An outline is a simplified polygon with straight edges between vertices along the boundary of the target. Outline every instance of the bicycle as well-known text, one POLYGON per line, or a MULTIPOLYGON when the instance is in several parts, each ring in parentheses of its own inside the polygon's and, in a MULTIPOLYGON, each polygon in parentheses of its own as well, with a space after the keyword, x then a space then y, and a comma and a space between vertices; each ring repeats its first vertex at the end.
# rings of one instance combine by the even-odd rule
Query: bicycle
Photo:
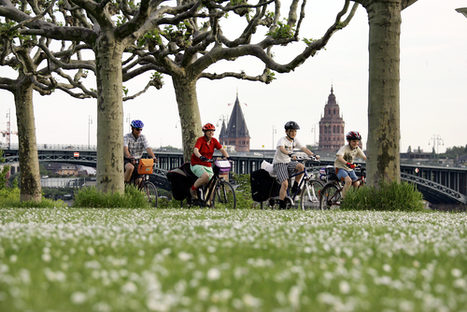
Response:
MULTIPOLYGON (((140 159, 136 159, 134 165, 135 167, 132 175, 130 181, 126 184, 130 185, 134 185, 138 190, 143 192, 147 199, 150 204, 150 206, 156 208, 158 203, 158 192, 156 187, 149 179, 150 173, 138 173, 138 169, 140 161, 140 159)), ((153 163, 152 168, 156 165, 153 163)), ((152 169, 151 172, 152 174, 152 169)))
POLYGON ((231 183, 225 180, 223 176, 229 172, 231 168, 231 161, 227 160, 211 159, 207 162, 213 163, 214 169, 213 167, 214 174, 206 185, 198 188, 198 199, 196 200, 190 198, 191 202, 203 207, 215 208, 217 202, 226 208, 236 209, 236 197, 235 190, 231 183))
MULTIPOLYGON (((289 187, 287 191, 287 195, 285 199, 287 203, 286 209, 290 209, 294 205, 294 201, 297 196, 299 196, 299 207, 303 210, 310 209, 319 205, 319 193, 324 185, 317 177, 316 173, 318 170, 314 168, 311 172, 305 167, 302 171, 292 174, 288 179, 293 182, 295 177, 304 174, 299 183, 297 190, 292 194, 290 195, 292 183, 289 183, 289 187)), ((321 163, 316 158, 303 155, 302 153, 296 153, 291 156, 295 157, 297 161, 304 161, 311 160, 317 164, 321 163)), ((274 209, 274 205, 279 204, 279 196, 274 196, 269 199, 269 206, 274 209)), ((263 202, 261 202, 261 208, 263 208, 263 202)))
MULTIPOLYGON (((320 196, 320 210, 326 210, 338 208, 340 206, 340 202, 342 198, 342 191, 344 186, 342 182, 338 179, 336 173, 328 174, 328 178, 329 182, 325 184, 321 191, 320 196)), ((365 184, 366 174, 366 169, 361 166, 362 165, 357 165, 354 170, 358 177, 358 181, 360 182, 359 187, 363 186, 365 184)))

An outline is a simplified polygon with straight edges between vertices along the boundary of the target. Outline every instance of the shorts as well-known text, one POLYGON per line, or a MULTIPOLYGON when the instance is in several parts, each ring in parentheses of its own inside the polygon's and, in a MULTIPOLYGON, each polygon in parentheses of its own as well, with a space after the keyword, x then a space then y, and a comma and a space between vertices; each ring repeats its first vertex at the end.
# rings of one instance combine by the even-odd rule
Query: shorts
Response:
POLYGON ((358 180, 358 178, 354 170, 348 171, 347 170, 340 168, 338 168, 337 176, 339 180, 344 180, 348 175, 351 179, 353 183, 354 182, 358 180))
POLYGON ((125 167, 127 163, 131 163, 134 167, 132 174, 131 179, 135 179, 140 177, 140 176, 137 171, 138 171, 137 169, 137 165, 132 163, 132 160, 128 158, 124 157, 124 170, 125 172, 125 167))
POLYGON ((298 163, 297 161, 292 161, 288 163, 279 163, 273 164, 273 171, 277 176, 277 180, 281 183, 286 180, 296 171, 296 167, 298 163))
POLYGON ((212 167, 208 167, 203 165, 199 165, 199 164, 197 165, 190 165, 190 168, 194 175, 195 175, 199 178, 200 177, 205 173, 208 173, 209 177, 210 180, 214 174, 213 171, 212 167))

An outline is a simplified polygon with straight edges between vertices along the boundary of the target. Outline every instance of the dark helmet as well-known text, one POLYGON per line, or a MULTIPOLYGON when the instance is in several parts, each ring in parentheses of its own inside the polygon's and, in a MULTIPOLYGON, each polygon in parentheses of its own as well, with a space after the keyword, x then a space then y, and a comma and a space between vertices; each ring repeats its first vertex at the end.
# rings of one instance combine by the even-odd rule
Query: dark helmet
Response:
POLYGON ((130 127, 137 128, 142 128, 144 127, 144 123, 140 120, 132 120, 130 124, 132 126, 130 127))
POLYGON ((351 131, 347 133, 346 136, 347 141, 354 140, 361 140, 361 136, 359 132, 357 131, 351 131))
POLYGON ((292 121, 288 121, 285 125, 285 127, 284 125, 285 130, 293 129, 295 130, 299 130, 300 128, 298 124, 296 122, 292 121))
POLYGON ((215 126, 213 124, 209 123, 205 124, 202 128, 202 131, 211 131, 209 130, 215 131, 215 126))

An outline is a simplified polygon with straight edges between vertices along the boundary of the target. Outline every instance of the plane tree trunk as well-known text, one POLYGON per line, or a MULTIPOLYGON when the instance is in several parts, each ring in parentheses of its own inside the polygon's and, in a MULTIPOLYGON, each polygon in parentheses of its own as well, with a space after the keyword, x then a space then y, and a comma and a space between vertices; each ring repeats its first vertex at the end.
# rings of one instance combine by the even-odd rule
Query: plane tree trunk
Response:
POLYGON ((97 189, 102 192, 107 193, 124 193, 123 170, 123 116, 122 93, 122 65, 121 61, 124 47, 121 42, 115 39, 112 32, 107 32, 99 37, 94 47, 96 62, 96 76, 98 95, 97 104, 97 189))
POLYGON ((184 160, 189 161, 195 144, 198 137, 202 135, 201 126, 202 128, 199 108, 197 100, 196 83, 197 79, 184 76, 173 75, 172 79, 176 95, 182 131, 182 139, 184 155, 184 160))
POLYGON ((369 23, 369 81, 368 114, 368 127, 369 131, 367 147, 368 159, 367 163, 368 182, 372 185, 379 185, 386 182, 400 182, 400 109, 399 91, 400 71, 400 35, 401 13, 401 0, 397 1, 371 1, 367 8, 369 23))
POLYGON ((20 195, 20 201, 41 201, 42 195, 37 145, 36 141, 35 122, 33 103, 33 84, 30 77, 22 75, 17 79, 17 83, 14 93, 18 131, 19 149, 20 183, 21 186, 20 195))

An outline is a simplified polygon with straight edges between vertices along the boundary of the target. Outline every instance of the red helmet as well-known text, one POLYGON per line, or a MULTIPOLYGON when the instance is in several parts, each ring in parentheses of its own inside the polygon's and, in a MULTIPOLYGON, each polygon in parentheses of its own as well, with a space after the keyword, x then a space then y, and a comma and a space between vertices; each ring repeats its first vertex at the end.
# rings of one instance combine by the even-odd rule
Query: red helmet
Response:
POLYGON ((215 126, 213 124, 209 123, 206 124, 202 127, 202 131, 215 131, 215 126))
POLYGON ((347 133, 346 136, 347 141, 354 140, 361 140, 361 136, 359 132, 357 131, 351 131, 347 133))

